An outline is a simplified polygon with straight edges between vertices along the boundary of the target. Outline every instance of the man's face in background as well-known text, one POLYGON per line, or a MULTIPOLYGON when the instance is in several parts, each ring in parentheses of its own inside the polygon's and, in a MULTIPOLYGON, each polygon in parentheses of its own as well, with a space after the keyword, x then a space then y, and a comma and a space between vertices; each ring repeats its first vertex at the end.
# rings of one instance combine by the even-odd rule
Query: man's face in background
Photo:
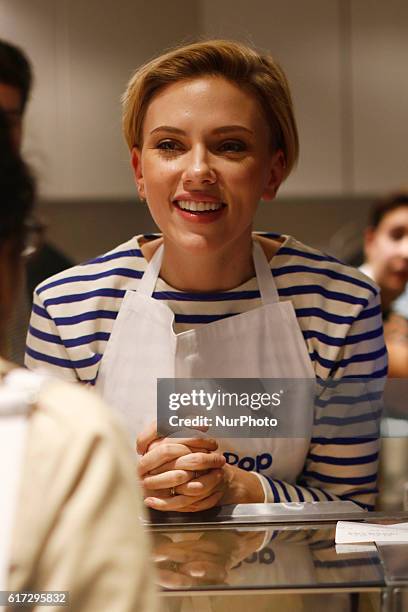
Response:
POLYGON ((5 83, 0 82, 0 107, 5 114, 9 123, 10 130, 10 134, 14 148, 17 151, 21 150, 23 119, 21 92, 15 87, 5 83))

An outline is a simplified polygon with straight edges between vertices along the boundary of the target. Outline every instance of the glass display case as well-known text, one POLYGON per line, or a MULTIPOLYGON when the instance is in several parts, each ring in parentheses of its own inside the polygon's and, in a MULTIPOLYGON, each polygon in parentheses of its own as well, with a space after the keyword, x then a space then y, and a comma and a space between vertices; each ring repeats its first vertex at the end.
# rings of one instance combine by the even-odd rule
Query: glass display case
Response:
POLYGON ((150 527, 152 533, 158 580, 162 590, 160 610, 172 612, 231 612, 271 611, 318 612, 402 612, 408 609, 408 544, 378 544, 336 545, 334 541, 337 520, 352 520, 383 523, 408 522, 408 514, 367 513, 348 502, 317 503, 258 504, 218 508, 201 514, 163 513, 152 513, 150 527))

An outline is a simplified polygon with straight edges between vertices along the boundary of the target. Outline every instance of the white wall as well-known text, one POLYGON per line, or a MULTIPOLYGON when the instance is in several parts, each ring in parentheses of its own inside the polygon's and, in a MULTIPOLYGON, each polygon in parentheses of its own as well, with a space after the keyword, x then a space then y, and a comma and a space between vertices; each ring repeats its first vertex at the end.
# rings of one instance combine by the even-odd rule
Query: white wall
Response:
POLYGON ((408 2, 404 0, 389 0, 382 2, 375 0, 352 0, 352 85, 353 99, 355 189, 357 193, 384 191, 394 189, 403 183, 408 184, 408 2))
POLYGON ((26 122, 27 128, 25 152, 39 172, 43 195, 49 198, 118 197, 133 197, 135 192, 128 162, 128 153, 121 134, 120 123, 120 98, 130 74, 137 66, 166 48, 197 35, 199 29, 197 3, 186 0, 174 0, 167 2, 160 0, 50 0, 0 0, 0 36, 21 45, 30 57, 35 68, 36 83, 26 122))
POLYGON ((58 191, 63 194, 64 188, 60 170, 63 165, 57 152, 66 147, 57 146, 61 139, 57 136, 59 124, 57 109, 57 79, 59 75, 56 69, 57 65, 56 52, 57 48, 55 26, 56 18, 55 3, 50 0, 35 0, 28 2, 21 0, 0 0, 0 37, 20 45, 25 49, 36 69, 34 95, 28 107, 27 126, 25 137, 25 150, 40 176, 47 179, 42 182, 46 192, 58 191))
POLYGON ((287 74, 292 90, 299 129, 301 146, 300 162, 296 171, 289 179, 282 193, 298 194, 311 193, 319 194, 340 192, 342 187, 340 148, 341 130, 340 51, 340 32, 337 0, 309 0, 305 2, 297 0, 258 0, 249 2, 245 0, 202 0, 202 17, 203 31, 206 36, 218 37, 222 36, 251 42, 259 48, 269 52, 281 63, 287 74))
POLYGON ((133 198, 135 193, 128 165, 128 154, 120 132, 120 96, 131 71, 142 62, 169 46, 201 35, 229 37, 246 41, 272 53, 283 64, 292 87, 301 140, 301 157, 299 167, 282 190, 282 194, 332 196, 369 193, 386 190, 408 181, 408 69, 408 3, 404 0, 284 0, 150 0, 0 0, 0 36, 20 44, 32 58, 37 80, 27 119, 26 153, 40 173, 42 194, 49 198, 133 198))
POLYGON ((387 191, 408 182, 408 2, 404 0, 306 0, 251 0, 201 0, 203 32, 211 36, 226 36, 250 42, 271 52, 284 66, 292 86, 301 140, 301 157, 297 172, 291 177, 282 193, 293 195, 312 193, 318 195, 367 194, 387 191))

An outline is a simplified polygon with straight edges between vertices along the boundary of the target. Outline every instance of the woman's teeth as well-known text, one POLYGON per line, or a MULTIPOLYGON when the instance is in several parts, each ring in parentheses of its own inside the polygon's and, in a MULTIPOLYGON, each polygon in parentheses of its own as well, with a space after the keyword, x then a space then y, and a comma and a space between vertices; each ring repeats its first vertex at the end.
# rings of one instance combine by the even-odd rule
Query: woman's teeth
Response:
POLYGON ((213 202, 191 201, 176 201, 177 204, 181 209, 195 212, 214 211, 219 209, 224 205, 220 202, 213 202))

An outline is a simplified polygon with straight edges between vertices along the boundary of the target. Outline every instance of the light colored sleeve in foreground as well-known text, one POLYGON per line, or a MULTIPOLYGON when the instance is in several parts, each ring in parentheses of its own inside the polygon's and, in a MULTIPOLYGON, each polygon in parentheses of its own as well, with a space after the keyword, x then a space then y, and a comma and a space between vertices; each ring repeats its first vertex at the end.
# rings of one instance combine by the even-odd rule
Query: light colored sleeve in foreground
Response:
POLYGON ((124 436, 92 391, 77 386, 55 381, 45 389, 31 420, 28 447, 19 508, 15 526, 9 590, 70 590, 70 609, 85 612, 100 610, 111 610, 117 612, 155 612, 157 603, 149 540, 141 522, 143 510, 130 448, 124 436))

